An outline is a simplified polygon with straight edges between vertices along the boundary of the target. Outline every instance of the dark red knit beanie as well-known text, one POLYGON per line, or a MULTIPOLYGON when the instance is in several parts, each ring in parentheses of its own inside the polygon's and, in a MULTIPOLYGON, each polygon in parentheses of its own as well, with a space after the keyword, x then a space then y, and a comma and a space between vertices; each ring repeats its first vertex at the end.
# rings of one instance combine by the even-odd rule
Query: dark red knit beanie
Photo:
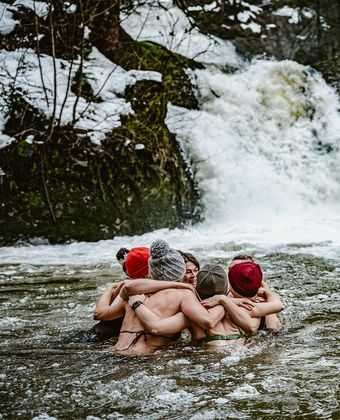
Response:
POLYGON ((126 258, 125 264, 127 275, 131 278, 145 278, 148 274, 149 270, 148 265, 148 261, 150 256, 150 252, 149 248, 143 247, 137 247, 131 249, 126 258))
POLYGON ((257 294, 258 290, 261 286, 263 276, 261 269, 259 265, 253 262, 249 261, 245 261, 234 265, 229 269, 228 276, 230 284, 234 291, 240 295, 246 297, 252 297, 257 294))

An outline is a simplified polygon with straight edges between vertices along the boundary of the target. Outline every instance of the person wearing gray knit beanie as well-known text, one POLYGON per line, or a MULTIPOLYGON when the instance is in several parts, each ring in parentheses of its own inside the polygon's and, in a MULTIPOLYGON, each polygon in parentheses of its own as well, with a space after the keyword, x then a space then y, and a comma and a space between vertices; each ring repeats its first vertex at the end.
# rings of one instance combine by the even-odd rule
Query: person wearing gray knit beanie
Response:
POLYGON ((171 248, 167 242, 163 240, 159 239, 152 243, 150 248, 149 269, 149 273, 151 278, 159 280, 174 281, 178 281, 182 278, 185 273, 185 268, 186 268, 183 256, 177 251, 171 248))

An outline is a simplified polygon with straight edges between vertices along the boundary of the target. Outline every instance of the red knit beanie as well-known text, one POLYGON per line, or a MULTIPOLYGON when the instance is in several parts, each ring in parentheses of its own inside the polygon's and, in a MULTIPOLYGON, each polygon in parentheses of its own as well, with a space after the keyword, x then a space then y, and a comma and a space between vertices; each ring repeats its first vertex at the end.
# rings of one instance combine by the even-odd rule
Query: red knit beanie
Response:
POLYGON ((253 262, 249 261, 244 262, 235 264, 229 269, 228 276, 230 284, 234 291, 240 295, 246 297, 252 297, 257 294, 258 290, 261 286, 263 276, 261 269, 259 265, 253 262))
POLYGON ((149 248, 143 247, 137 247, 131 249, 126 258, 125 264, 127 275, 131 278, 145 278, 148 274, 149 270, 148 265, 148 261, 150 256, 150 252, 149 248))

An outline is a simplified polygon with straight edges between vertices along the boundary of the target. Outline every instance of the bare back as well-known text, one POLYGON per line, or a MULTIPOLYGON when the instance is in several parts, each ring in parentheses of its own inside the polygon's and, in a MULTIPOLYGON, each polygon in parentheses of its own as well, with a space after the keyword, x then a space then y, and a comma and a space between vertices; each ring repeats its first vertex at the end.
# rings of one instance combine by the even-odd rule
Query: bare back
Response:
MULTIPOLYGON (((171 337, 157 336, 146 332, 141 322, 127 302, 125 303, 125 315, 118 341, 112 350, 124 354, 145 354, 152 353, 157 349, 161 348, 169 344, 171 337)), ((176 289, 167 289, 158 292, 146 298, 143 304, 151 310, 161 318, 167 318, 178 313, 181 309, 181 303, 186 294, 186 290, 176 289)))
POLYGON ((225 317, 213 328, 206 331, 202 328, 196 325, 192 325, 193 335, 195 340, 202 341, 203 346, 207 348, 212 348, 217 347, 228 346, 238 344, 243 344, 244 342, 245 335, 241 329, 233 322, 226 311, 225 317))

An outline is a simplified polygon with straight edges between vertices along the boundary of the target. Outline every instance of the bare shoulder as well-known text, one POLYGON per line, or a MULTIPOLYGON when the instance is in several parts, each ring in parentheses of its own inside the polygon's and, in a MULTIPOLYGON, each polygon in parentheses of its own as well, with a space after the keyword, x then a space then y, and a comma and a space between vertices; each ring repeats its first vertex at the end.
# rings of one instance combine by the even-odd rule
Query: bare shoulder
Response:
POLYGON ((176 296, 184 296, 192 294, 192 293, 190 290, 186 289, 179 289, 173 288, 170 288, 157 292, 157 295, 160 294, 176 296))

